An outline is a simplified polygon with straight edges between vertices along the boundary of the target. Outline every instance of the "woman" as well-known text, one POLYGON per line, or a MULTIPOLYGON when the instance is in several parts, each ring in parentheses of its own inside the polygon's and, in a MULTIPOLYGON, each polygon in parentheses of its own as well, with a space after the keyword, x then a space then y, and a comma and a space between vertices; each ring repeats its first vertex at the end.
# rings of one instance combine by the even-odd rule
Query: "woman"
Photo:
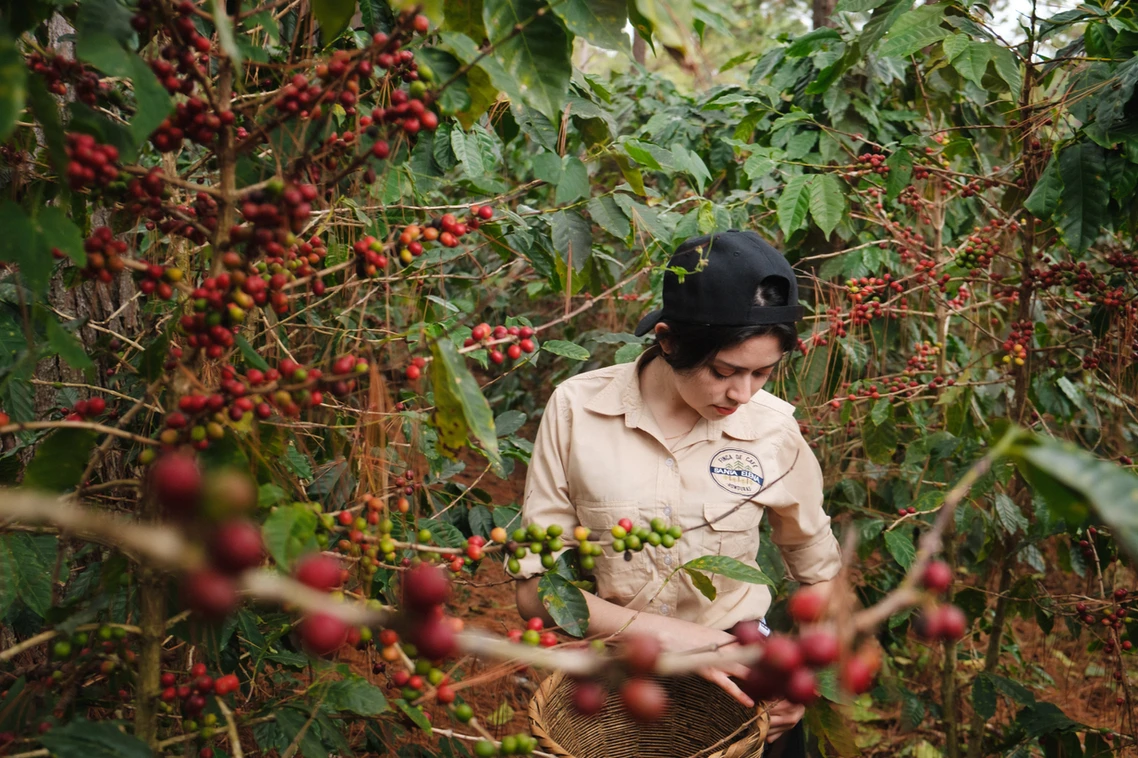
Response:
MULTIPOLYGON (((590 636, 626 631, 655 635, 667 650, 680 651, 733 643, 730 628, 741 620, 762 618, 771 603, 769 588, 715 576, 716 600, 709 601, 682 571, 666 580, 678 566, 703 555, 725 555, 755 566, 764 511, 772 524, 772 535, 793 578, 804 584, 824 584, 839 572, 839 550, 822 507, 822 478, 818 463, 800 433, 791 405, 761 390, 779 363, 798 344, 794 322, 802 318, 794 272, 783 256, 755 233, 733 231, 688 240, 677 250, 664 277, 663 308, 646 316, 637 327, 638 336, 654 331, 655 342, 636 362, 588 372, 565 381, 554 391, 541 421, 526 482, 523 524, 561 525, 567 534, 580 523, 598 534, 628 517, 638 526, 658 517, 685 530, 673 549, 650 548, 626 555, 607 554, 596 559, 596 594, 586 593, 590 636)), ((517 602, 521 615, 549 619, 537 595, 540 562, 530 555, 518 575, 517 602)), ((772 706, 769 742, 788 732, 803 717, 803 707, 780 701, 772 706)), ((743 666, 731 665, 700 672, 748 707, 755 705, 730 677, 745 677, 743 666)))

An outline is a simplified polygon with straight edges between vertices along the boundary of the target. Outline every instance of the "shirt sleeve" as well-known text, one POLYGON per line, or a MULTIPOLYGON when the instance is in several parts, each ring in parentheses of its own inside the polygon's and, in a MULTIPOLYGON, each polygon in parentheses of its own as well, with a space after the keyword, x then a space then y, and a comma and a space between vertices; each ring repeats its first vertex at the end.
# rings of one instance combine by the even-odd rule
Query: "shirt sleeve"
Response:
MULTIPOLYGON (((546 528, 553 524, 561 525, 565 535, 570 535, 578 523, 576 511, 570 500, 566 464, 568 460, 571 423, 568 407, 562 393, 555 391, 548 402, 539 426, 526 478, 522 511, 522 527, 536 524, 546 528)), ((522 569, 514 575, 518 578, 528 578, 545 572, 539 556, 531 553, 519 561, 522 569)), ((559 556, 564 549, 553 555, 559 556)))
POLYGON ((778 478, 763 502, 771 524, 773 541, 779 548, 784 561, 792 576, 801 583, 812 584, 831 579, 838 574, 841 564, 840 548, 831 530, 831 520, 823 508, 823 479, 820 466, 815 456, 795 424, 787 433, 777 456, 779 467, 773 478, 778 478))

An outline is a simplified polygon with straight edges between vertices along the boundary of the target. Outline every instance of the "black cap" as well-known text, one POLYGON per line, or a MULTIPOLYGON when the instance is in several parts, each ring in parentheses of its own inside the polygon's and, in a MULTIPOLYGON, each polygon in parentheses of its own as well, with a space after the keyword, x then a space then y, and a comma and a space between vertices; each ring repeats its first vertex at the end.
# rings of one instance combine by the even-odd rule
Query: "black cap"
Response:
POLYGON ((695 325, 733 327, 794 322, 803 319, 803 309, 798 303, 798 289, 794 270, 780 252, 754 232, 730 230, 725 232, 689 239, 680 246, 669 261, 669 268, 681 268, 690 272, 682 278, 670 270, 665 272, 663 288, 663 308, 650 313, 641 320, 634 333, 641 337, 663 320, 695 325), (783 306, 759 306, 754 301, 759 285, 773 279, 787 294, 787 304, 783 306))

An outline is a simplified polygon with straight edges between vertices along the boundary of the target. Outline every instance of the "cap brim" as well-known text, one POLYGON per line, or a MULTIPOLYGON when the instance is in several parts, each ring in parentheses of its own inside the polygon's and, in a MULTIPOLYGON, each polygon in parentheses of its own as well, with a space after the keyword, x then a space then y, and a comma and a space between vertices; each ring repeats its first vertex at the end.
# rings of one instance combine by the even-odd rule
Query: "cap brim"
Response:
POLYGON ((663 312, 662 308, 651 312, 644 317, 638 324, 634 331, 635 336, 643 336, 653 329, 656 324, 660 322, 663 312))

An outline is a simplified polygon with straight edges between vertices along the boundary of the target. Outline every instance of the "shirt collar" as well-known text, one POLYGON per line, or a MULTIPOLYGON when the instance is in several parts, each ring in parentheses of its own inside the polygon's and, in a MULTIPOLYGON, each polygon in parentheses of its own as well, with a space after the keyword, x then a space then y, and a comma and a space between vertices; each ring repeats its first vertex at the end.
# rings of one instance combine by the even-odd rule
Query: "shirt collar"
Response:
MULTIPOLYGON (((639 382, 639 369, 642 359, 622 365, 607 385, 584 405, 587 410, 605 415, 615 416, 624 415, 627 428, 636 428, 646 410, 639 382)), ((759 438, 758 425, 755 415, 762 411, 752 402, 741 408, 735 413, 723 419, 714 421, 703 420, 704 437, 705 441, 714 441, 725 435, 740 440, 754 441, 759 438)))

